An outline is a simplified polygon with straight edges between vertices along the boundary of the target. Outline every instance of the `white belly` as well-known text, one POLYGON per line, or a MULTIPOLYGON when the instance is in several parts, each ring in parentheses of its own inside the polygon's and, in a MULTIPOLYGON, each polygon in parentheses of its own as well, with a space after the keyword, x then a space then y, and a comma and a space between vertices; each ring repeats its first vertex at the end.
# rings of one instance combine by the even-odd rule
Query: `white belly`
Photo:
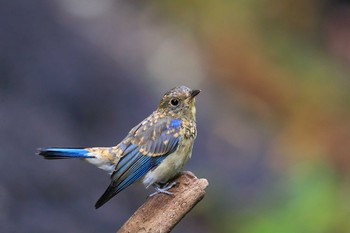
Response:
POLYGON ((156 183, 166 183, 174 177, 180 172, 191 156, 192 152, 193 143, 192 138, 191 140, 187 140, 183 143, 179 147, 176 151, 163 160, 160 165, 153 170, 149 171, 144 177, 142 181, 146 188, 156 183))

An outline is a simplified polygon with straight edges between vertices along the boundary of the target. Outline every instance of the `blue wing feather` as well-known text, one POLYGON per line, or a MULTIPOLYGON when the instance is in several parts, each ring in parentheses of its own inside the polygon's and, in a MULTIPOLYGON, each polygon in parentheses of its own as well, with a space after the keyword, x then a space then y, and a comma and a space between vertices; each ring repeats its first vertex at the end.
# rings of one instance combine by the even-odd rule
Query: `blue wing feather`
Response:
POLYGON ((182 122, 182 120, 180 119, 173 119, 171 122, 171 127, 177 127, 181 126, 182 122))
POLYGON ((154 167, 160 164, 162 160, 166 158, 168 154, 162 156, 154 157, 150 157, 139 152, 135 154, 131 153, 123 158, 123 160, 127 160, 127 162, 123 162, 123 165, 116 170, 112 175, 112 181, 111 183, 105 192, 96 203, 95 206, 97 209, 121 191, 139 179, 143 176, 154 167))
MULTIPOLYGON (((180 141, 179 137, 174 135, 179 134, 182 122, 180 119, 164 119, 156 125, 139 134, 138 130, 141 129, 139 125, 135 127, 137 130, 132 130, 129 137, 133 137, 125 148, 124 152, 116 167, 115 172, 111 175, 112 182, 105 192, 97 202, 95 206, 97 209, 118 193, 142 177, 152 169, 160 164, 167 156, 175 151, 180 141), (154 135, 154 132, 157 132, 156 137, 151 139, 151 135, 154 135), (145 135, 149 137, 144 140, 145 135)), ((131 139, 127 137, 126 139, 131 139)))
POLYGON ((155 166, 157 166, 166 156, 159 157, 153 158, 154 157, 145 156, 140 153, 139 152, 138 159, 138 160, 130 166, 128 170, 125 172, 123 174, 120 178, 120 182, 117 186, 115 191, 118 192, 122 191, 124 189, 144 175, 155 166))

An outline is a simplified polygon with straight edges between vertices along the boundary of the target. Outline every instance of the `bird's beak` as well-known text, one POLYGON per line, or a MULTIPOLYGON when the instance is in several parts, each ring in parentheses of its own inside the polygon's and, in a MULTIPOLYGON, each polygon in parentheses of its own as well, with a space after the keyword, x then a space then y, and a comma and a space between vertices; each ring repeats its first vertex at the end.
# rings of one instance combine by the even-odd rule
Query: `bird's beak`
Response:
POLYGON ((192 99, 196 96, 202 91, 199 90, 192 90, 191 93, 190 99, 192 99))

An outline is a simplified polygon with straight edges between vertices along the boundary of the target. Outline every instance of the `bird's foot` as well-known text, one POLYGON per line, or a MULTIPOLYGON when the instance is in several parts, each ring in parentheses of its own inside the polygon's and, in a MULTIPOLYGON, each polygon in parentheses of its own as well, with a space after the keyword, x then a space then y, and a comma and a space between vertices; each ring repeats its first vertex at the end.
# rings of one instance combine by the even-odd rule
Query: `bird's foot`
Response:
POLYGON ((148 196, 151 197, 159 193, 163 193, 171 196, 173 195, 173 193, 169 191, 168 190, 175 186, 178 183, 174 182, 170 182, 172 183, 168 183, 163 186, 161 186, 157 184, 153 185, 156 191, 156 192, 153 193, 148 196))

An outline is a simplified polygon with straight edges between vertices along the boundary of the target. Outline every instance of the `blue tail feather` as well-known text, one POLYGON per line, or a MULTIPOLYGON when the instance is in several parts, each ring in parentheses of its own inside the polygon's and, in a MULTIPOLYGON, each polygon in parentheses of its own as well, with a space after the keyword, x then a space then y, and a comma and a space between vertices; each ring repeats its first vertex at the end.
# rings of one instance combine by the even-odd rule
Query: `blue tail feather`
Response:
POLYGON ((46 159, 57 159, 76 158, 95 158, 95 156, 91 155, 89 151, 85 149, 79 148, 42 148, 38 149, 38 155, 40 155, 44 157, 46 159))

